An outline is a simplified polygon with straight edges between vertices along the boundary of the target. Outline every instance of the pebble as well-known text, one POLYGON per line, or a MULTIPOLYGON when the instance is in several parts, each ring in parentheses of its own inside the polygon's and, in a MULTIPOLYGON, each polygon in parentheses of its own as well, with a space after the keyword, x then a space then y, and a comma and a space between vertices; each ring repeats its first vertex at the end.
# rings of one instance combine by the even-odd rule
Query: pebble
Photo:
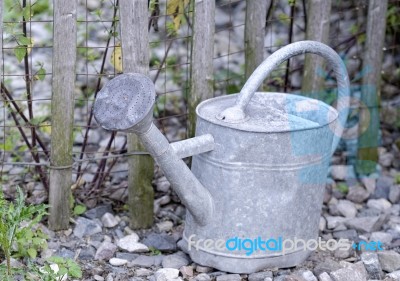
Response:
POLYGON ((347 218, 352 218, 356 217, 357 212, 357 208, 355 206, 351 201, 347 200, 339 200, 338 205, 337 203, 337 208, 340 214, 347 218))
POLYGON ((330 168, 330 173, 333 179, 343 181, 347 178, 351 176, 351 172, 350 174, 349 171, 352 170, 352 166, 340 165, 332 165, 330 168))
POLYGON ((319 280, 320 281, 332 281, 332 280, 328 273, 324 272, 322 273, 318 276, 319 280))
POLYGON ((165 256, 162 262, 162 266, 165 268, 172 268, 179 269, 183 266, 184 266, 188 265, 190 261, 186 254, 182 253, 183 252, 179 252, 177 253, 165 256))
POLYGON ((156 281, 168 281, 177 278, 179 275, 179 270, 174 268, 160 268, 162 269, 158 269, 155 273, 155 277, 156 281))
POLYGON ((121 266, 127 264, 128 262, 127 260, 118 258, 111 258, 109 261, 110 264, 114 266, 121 266))
POLYGON ((382 252, 378 252, 378 256, 380 263, 381 266, 384 271, 389 272, 389 273, 400 269, 400 254, 394 251, 380 251, 382 252))
POLYGON ((220 275, 216 277, 216 281, 241 281, 241 276, 238 274, 222 274, 224 275, 220 275))
POLYGON ((381 199, 369 199, 367 202, 367 206, 370 208, 374 208, 379 210, 383 212, 389 209, 391 209, 390 208, 392 204, 387 200, 383 198, 379 198, 381 199))
POLYGON ((400 200, 400 185, 394 185, 390 187, 389 195, 389 199, 392 204, 395 204, 399 202, 400 200))
POLYGON ((112 213, 112 208, 111 204, 103 204, 105 205, 100 205, 85 212, 84 215, 86 217, 90 219, 100 218, 106 213, 112 213))
POLYGON ((355 186, 351 186, 347 195, 346 198, 347 199, 355 203, 362 203, 369 198, 369 191, 360 186, 356 185, 355 186))
POLYGON ((104 278, 98 275, 94 275, 93 278, 97 281, 104 281, 104 278))
MULTIPOLYGON (((386 275, 387 277, 392 278, 396 281, 400 280, 400 270, 398 271, 392 272, 386 275)), ((391 279, 390 281, 392 281, 391 279)))
POLYGON ((210 267, 199 265, 196 266, 196 271, 200 273, 208 273, 214 270, 210 267))
POLYGON ((172 230, 174 224, 170 221, 162 221, 164 222, 157 223, 156 226, 159 232, 166 232, 171 231, 171 228, 172 230))
POLYGON ((147 246, 143 244, 138 242, 139 238, 139 237, 136 233, 132 233, 132 234, 126 236, 119 240, 117 244, 119 248, 132 253, 132 252, 137 253, 144 252, 148 252, 149 250, 147 246))
POLYGON ((360 256, 361 259, 363 263, 368 274, 369 279, 377 279, 379 280, 383 278, 383 274, 381 266, 378 257, 377 253, 373 252, 363 252, 360 256))
POLYGON ((117 249, 117 248, 113 243, 106 241, 104 242, 103 242, 97 250, 95 254, 95 260, 108 260, 113 257, 117 249))
POLYGON ((333 238, 338 239, 347 239, 351 241, 355 241, 358 236, 357 231, 353 229, 350 229, 346 230, 336 231, 332 233, 333 237, 333 238))
POLYGON ((211 281, 211 277, 207 274, 205 273, 201 273, 192 279, 194 280, 192 281, 211 281))
POLYGON ((118 225, 119 222, 113 214, 107 212, 107 213, 104 214, 101 219, 103 225, 108 228, 112 228, 118 225))
POLYGON ((308 270, 305 270, 307 271, 303 271, 301 274, 301 277, 306 281, 318 281, 318 280, 312 272, 308 270))
POLYGON ((81 238, 85 236, 89 236, 102 232, 102 228, 100 224, 93 220, 88 219, 83 217, 78 217, 76 220, 76 225, 74 229, 73 233, 76 237, 81 238))
POLYGON ((262 271, 264 272, 259 272, 250 274, 248 278, 249 281, 264 281, 266 277, 267 278, 272 278, 273 276, 272 272, 270 271, 262 271))
POLYGON ((325 218, 322 216, 320 218, 319 225, 319 229, 321 232, 325 230, 326 228, 327 223, 325 218))
POLYGON ((132 261, 138 257, 140 255, 138 254, 122 252, 117 252, 116 254, 116 258, 124 259, 128 261, 132 261))
POLYGON ((372 217, 358 217, 350 219, 345 222, 345 225, 349 228, 357 230, 357 231, 370 233, 371 232, 380 230, 385 221, 384 220, 381 216, 376 216, 372 217))
POLYGON ((147 236, 147 237, 143 239, 142 243, 149 247, 153 247, 161 251, 165 251, 167 252, 172 251, 176 251, 177 247, 177 245, 175 239, 171 236, 165 233, 157 234, 159 233, 152 233, 147 236))
POLYGON ((326 216, 327 224, 327 228, 330 229, 334 229, 343 224, 346 220, 345 218, 338 216, 326 216))
POLYGON ((135 259, 129 263, 130 268, 132 266, 148 267, 153 267, 151 266, 155 265, 155 257, 153 256, 140 255, 135 259))
POLYGON ((314 269, 314 274, 318 276, 324 272, 331 273, 329 272, 335 271, 341 268, 341 265, 337 262, 329 258, 317 264, 314 269))
POLYGON ((187 279, 189 277, 193 277, 194 273, 193 272, 193 266, 182 266, 179 270, 182 274, 183 278, 187 279))
POLYGON ((382 232, 373 232, 370 237, 370 241, 379 241, 386 245, 390 244, 392 241, 393 237, 390 233, 382 232))
POLYGON ((152 274, 152 271, 148 269, 144 268, 138 268, 137 270, 136 268, 135 274, 136 272, 136 276, 140 277, 144 276, 148 276, 152 274))
POLYGON ((330 273, 331 276, 333 281, 366 281, 365 277, 364 279, 361 273, 356 271, 351 268, 341 268, 341 269, 334 271, 330 273))

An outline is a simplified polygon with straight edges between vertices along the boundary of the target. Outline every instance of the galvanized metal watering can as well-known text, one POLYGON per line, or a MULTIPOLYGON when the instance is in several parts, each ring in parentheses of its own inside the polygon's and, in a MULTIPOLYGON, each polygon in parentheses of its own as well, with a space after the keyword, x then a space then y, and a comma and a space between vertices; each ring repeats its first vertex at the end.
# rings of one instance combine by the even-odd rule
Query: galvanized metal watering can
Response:
POLYGON ((98 123, 107 130, 120 130, 136 133, 146 148, 158 163, 188 211, 181 247, 190 255, 193 261, 225 271, 239 273, 251 273, 267 267, 292 267, 304 261, 311 252, 310 248, 282 247, 282 241, 300 239, 304 240, 317 239, 320 216, 328 168, 329 160, 337 145, 348 113, 349 95, 349 82, 346 69, 340 57, 329 47, 321 43, 309 41, 301 41, 282 48, 271 55, 254 71, 239 94, 217 97, 200 103, 197 108, 197 118, 196 137, 170 144, 152 122, 153 107, 155 100, 155 90, 152 81, 142 74, 122 74, 108 82, 99 93, 94 105, 94 116, 98 123), (274 68, 291 57, 305 53, 314 53, 325 58, 334 71, 338 86, 337 110, 321 101, 301 96, 282 93, 267 93, 255 92, 274 68), (193 155, 191 171, 181 159, 193 155))

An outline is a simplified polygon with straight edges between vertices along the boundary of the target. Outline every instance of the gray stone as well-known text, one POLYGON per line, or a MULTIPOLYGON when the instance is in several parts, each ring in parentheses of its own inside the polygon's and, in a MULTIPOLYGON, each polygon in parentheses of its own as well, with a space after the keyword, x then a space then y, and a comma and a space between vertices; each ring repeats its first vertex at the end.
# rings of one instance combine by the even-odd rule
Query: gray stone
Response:
POLYGON ((238 274, 223 274, 225 275, 220 275, 216 277, 216 281, 241 281, 241 276, 238 274))
POLYGON ((58 250, 56 255, 64 258, 68 258, 73 259, 75 255, 76 254, 72 251, 63 247, 63 249, 62 247, 59 251, 58 250))
POLYGON ((347 239, 351 241, 355 241, 357 239, 358 235, 357 236, 357 231, 353 229, 350 229, 346 230, 336 231, 332 233, 333 237, 333 238, 338 239, 347 239))
POLYGON ((138 236, 138 235, 134 233, 129 235, 128 235, 118 241, 117 246, 118 244, 118 247, 129 252, 137 253, 148 252, 149 250, 147 246, 143 244, 138 242, 139 237, 138 236))
POLYGON ((109 261, 109 263, 113 266, 121 266, 127 264, 128 262, 127 260, 118 258, 111 258, 109 261))
POLYGON ((136 276, 140 277, 144 276, 148 276, 152 274, 152 271, 148 269, 144 268, 139 268, 135 270, 136 276))
POLYGON ((326 228, 327 223, 325 218, 322 216, 320 217, 319 226, 319 231, 324 231, 326 228))
POLYGON ((96 252, 95 248, 91 246, 87 246, 87 247, 82 248, 79 255, 79 259, 82 260, 93 260, 96 252))
POLYGON ((192 280, 197 281, 211 281, 211 277, 209 275, 205 273, 202 273, 200 274, 193 278, 195 279, 192 280))
POLYGON ((345 218, 338 216, 326 216, 327 224, 327 228, 330 229, 334 229, 341 225, 343 225, 346 220, 345 218))
POLYGON ((392 204, 387 200, 383 198, 379 198, 381 199, 369 199, 367 202, 367 206, 370 208, 374 208, 379 210, 383 212, 389 209, 391 209, 390 208, 392 204))
POLYGON ((190 277, 193 277, 194 273, 193 270, 193 266, 182 266, 179 270, 182 274, 183 278, 187 278, 186 279, 190 277))
POLYGON ((384 271, 389 272, 389 273, 397 270, 400 269, 400 254, 394 251, 380 251, 382 252, 378 252, 378 256, 381 266, 384 271))
POLYGON ((188 265, 190 261, 186 254, 182 253, 177 253, 173 254, 165 256, 162 262, 162 266, 165 268, 174 268, 179 269, 183 266, 184 266, 188 265))
POLYGON ((106 213, 112 213, 112 208, 111 204, 103 204, 105 205, 100 205, 85 212, 84 216, 90 219, 100 218, 106 213))
POLYGON ((351 178, 353 173, 352 170, 352 166, 340 165, 332 165, 330 168, 330 173, 333 179, 342 181, 349 177, 351 178))
POLYGON ((166 192, 168 192, 170 188, 170 184, 168 180, 167 180, 165 176, 162 177, 157 180, 156 187, 157 191, 166 192))
POLYGON ((176 251, 177 247, 176 242, 174 238, 164 233, 159 234, 155 233, 151 233, 142 241, 145 245, 149 247, 153 247, 161 251, 176 251))
POLYGON ((354 251, 353 248, 350 247, 349 249, 341 248, 336 249, 334 252, 334 257, 338 258, 339 259, 346 259, 353 255, 354 251))
POLYGON ((196 271, 200 273, 207 273, 212 271, 214 270, 210 267, 198 265, 196 267, 196 271))
POLYGON ((332 280, 328 273, 324 272, 322 273, 318 276, 319 280, 320 281, 332 281, 332 280))
POLYGON ((107 212, 102 216, 101 220, 104 227, 111 228, 115 227, 119 222, 113 214, 107 212))
POLYGON ((371 196, 372 197, 370 198, 377 199, 381 198, 388 199, 390 188, 393 184, 393 179, 394 178, 383 175, 378 178, 376 184, 376 188, 374 192, 371 196))
POLYGON ((341 265, 337 262, 329 258, 317 264, 314 269, 314 273, 317 277, 318 276, 324 272, 331 273, 329 272, 335 271, 341 268, 341 265))
POLYGON ((395 271, 390 273, 385 276, 391 278, 392 278, 397 281, 400 280, 400 269, 399 271, 395 271))
POLYGON ((78 217, 76 220, 76 225, 74 229, 73 233, 76 237, 81 238, 85 236, 89 236, 102 232, 102 228, 100 224, 95 221, 87 219, 83 217, 78 217))
POLYGON ((373 232, 370 237, 370 241, 379 241, 383 243, 385 245, 390 244, 392 241, 393 237, 390 233, 382 232, 373 232))
POLYGON ((394 185, 390 187, 389 195, 389 199, 391 203, 395 204, 399 202, 400 200, 400 185, 394 185))
POLYGON ((371 232, 380 230, 383 224, 387 221, 388 217, 387 215, 380 215, 382 216, 366 217, 358 217, 350 219, 346 221, 345 220, 345 225, 349 228, 357 230, 357 231, 370 233, 371 232))
POLYGON ((179 271, 178 269, 170 268, 163 268, 158 270, 155 273, 155 277, 156 281, 167 281, 172 280, 179 277, 179 271))
POLYGON ((333 281, 366 281, 366 280, 363 275, 359 272, 354 270, 351 268, 341 268, 341 269, 331 272, 330 275, 333 281))
POLYGON ((129 266, 135 266, 146 267, 150 267, 154 265, 155 265, 155 258, 156 257, 152 256, 141 255, 129 263, 129 266))
POLYGON ((161 222, 156 224, 156 226, 159 232, 166 232, 170 231, 173 227, 173 223, 170 221, 163 221, 161 222))
POLYGON ((139 256, 139 254, 129 253, 121 252, 117 252, 116 255, 117 258, 124 259, 129 261, 133 261, 135 259, 139 256))
POLYGON ((373 252, 363 252, 360 256, 363 263, 368 274, 369 279, 377 279, 379 280, 383 278, 383 274, 382 269, 380 265, 377 253, 373 252))
POLYGON ((95 260, 108 260, 113 257, 117 249, 117 248, 113 243, 106 241, 104 241, 97 250, 95 256, 95 260))
POLYGON ((337 208, 340 214, 347 218, 353 218, 356 216, 357 212, 357 210, 355 206, 351 201, 347 200, 339 200, 338 205, 337 203, 337 208))
POLYGON ((318 281, 317 279, 311 271, 307 270, 305 272, 304 270, 301 274, 301 277, 306 281, 318 281))
POLYGON ((249 281, 264 281, 266 277, 267 278, 272 278, 273 276, 272 272, 270 271, 262 271, 264 272, 259 272, 250 274, 248 278, 249 281))
POLYGON ((347 199, 353 202, 358 203, 362 203, 366 200, 367 200, 369 196, 369 192, 365 189, 362 187, 358 185, 354 185, 356 186, 351 186, 347 195, 346 198, 347 199))

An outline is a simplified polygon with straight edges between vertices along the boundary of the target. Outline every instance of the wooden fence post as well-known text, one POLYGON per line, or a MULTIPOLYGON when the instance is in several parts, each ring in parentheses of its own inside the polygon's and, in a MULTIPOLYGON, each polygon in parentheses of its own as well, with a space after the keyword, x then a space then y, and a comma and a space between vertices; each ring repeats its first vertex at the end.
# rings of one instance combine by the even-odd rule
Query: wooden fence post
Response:
MULTIPOLYGON (((307 16, 306 39, 317 41, 328 44, 331 7, 331 0, 309 0, 308 2, 307 16)), ((324 63, 323 58, 313 55, 306 55, 305 58, 304 71, 302 83, 302 93, 310 94, 313 93, 318 93, 322 88, 324 80, 322 76, 318 74, 319 70, 323 68, 324 63)))
POLYGON ((49 225, 51 229, 56 230, 64 229, 68 228, 70 215, 69 201, 72 182, 72 161, 73 127, 75 76, 77 36, 76 29, 76 17, 77 1, 54 0, 54 16, 53 59, 52 82, 53 92, 51 104, 52 123, 51 146, 51 161, 49 198, 50 208, 49 225))
POLYGON ((363 68, 365 73, 362 80, 361 100, 366 107, 360 107, 359 124, 358 152, 356 164, 356 170, 358 175, 367 175, 375 172, 379 156, 377 147, 379 146, 379 129, 380 125, 379 118, 380 93, 381 68, 383 52, 383 46, 385 38, 386 22, 386 16, 388 0, 369 0, 367 30, 365 48, 363 62, 363 68))
POLYGON ((190 94, 188 103, 189 109, 189 120, 188 125, 189 136, 193 137, 195 133, 196 119, 196 114, 195 110, 198 104, 202 101, 213 97, 214 87, 213 66, 215 22, 215 1, 203 0, 196 0, 194 6, 192 47, 191 60, 191 73, 190 94))
MULTIPOLYGON (((147 1, 120 0, 121 43, 123 62, 123 70, 125 73, 134 72, 149 75, 149 47, 148 24, 148 5, 147 1)), ((128 180, 130 221, 131 227, 135 229, 152 227, 153 222, 153 215, 154 193, 152 182, 154 171, 154 166, 153 161, 150 155, 136 155, 129 158, 129 169, 128 180)), ((132 134, 128 134, 128 151, 143 151, 144 149, 136 135, 132 134)))
POLYGON ((245 74, 246 80, 253 72, 264 60, 264 42, 265 36, 266 18, 267 10, 271 3, 271 0, 251 0, 246 2, 245 32, 245 74))

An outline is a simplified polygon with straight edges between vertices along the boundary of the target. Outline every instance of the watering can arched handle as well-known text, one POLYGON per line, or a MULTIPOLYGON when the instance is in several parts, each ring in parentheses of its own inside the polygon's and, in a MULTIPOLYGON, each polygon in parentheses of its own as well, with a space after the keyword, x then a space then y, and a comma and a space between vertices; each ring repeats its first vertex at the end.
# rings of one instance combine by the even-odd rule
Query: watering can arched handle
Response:
POLYGON ((337 109, 339 113, 339 120, 334 132, 334 138, 331 155, 333 154, 340 140, 349 111, 349 98, 350 94, 348 73, 342 60, 338 54, 331 48, 323 43, 312 41, 300 41, 288 45, 275 52, 271 55, 259 65, 246 82, 237 98, 234 106, 226 109, 220 115, 225 121, 238 122, 246 118, 245 110, 252 97, 261 84, 270 73, 280 64, 294 56, 307 53, 316 54, 326 59, 329 63, 334 71, 338 87, 338 94, 337 109))

